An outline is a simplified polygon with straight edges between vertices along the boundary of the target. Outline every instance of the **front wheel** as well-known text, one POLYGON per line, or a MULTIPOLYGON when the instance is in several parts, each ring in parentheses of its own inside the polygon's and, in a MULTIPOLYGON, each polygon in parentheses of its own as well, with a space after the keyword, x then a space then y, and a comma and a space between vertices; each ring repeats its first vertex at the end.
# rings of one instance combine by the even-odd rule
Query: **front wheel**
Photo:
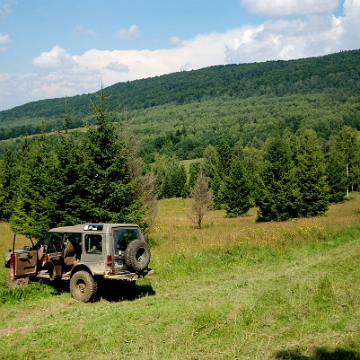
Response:
POLYGON ((11 271, 10 270, 7 274, 6 279, 6 284, 8 288, 14 288, 22 286, 27 286, 29 283, 29 277, 24 277, 16 279, 13 279, 11 275, 11 271))
POLYGON ((87 302, 97 293, 98 285, 92 275, 85 271, 79 271, 73 275, 70 281, 70 291, 73 298, 83 302, 87 302))

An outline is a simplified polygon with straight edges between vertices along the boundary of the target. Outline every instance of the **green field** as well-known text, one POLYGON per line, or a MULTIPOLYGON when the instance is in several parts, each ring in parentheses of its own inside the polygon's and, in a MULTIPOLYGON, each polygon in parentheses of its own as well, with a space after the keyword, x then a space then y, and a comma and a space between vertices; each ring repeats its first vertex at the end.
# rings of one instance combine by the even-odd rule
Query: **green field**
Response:
MULTIPOLYGON (((256 212, 253 208, 247 217, 226 219, 224 211, 214 211, 205 216, 203 230, 197 230, 186 216, 187 204, 185 199, 161 199, 157 221, 149 235, 152 252, 151 266, 155 273, 138 282, 136 288, 136 298, 129 300, 120 300, 107 292, 94 302, 85 304, 72 299, 68 291, 37 282, 23 288, 8 290, 5 286, 6 269, 0 267, 0 359, 242 359, 286 359, 307 360, 330 359, 360 359, 360 194, 354 193, 349 201, 332 206, 325 216, 277 223, 255 223, 256 212)), ((7 224, 0 225, 0 250, 2 255, 11 245, 12 235, 7 224)))

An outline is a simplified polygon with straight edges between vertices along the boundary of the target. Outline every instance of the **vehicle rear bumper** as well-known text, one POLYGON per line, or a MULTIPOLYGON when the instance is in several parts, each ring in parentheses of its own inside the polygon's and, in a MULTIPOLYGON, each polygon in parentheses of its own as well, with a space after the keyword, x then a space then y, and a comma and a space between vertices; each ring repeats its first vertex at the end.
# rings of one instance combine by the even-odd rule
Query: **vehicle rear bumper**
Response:
POLYGON ((135 281, 140 278, 144 277, 147 275, 153 274, 153 270, 151 269, 146 269, 142 271, 137 273, 133 273, 128 271, 126 271, 116 274, 106 274, 104 275, 104 279, 111 280, 120 280, 135 281))

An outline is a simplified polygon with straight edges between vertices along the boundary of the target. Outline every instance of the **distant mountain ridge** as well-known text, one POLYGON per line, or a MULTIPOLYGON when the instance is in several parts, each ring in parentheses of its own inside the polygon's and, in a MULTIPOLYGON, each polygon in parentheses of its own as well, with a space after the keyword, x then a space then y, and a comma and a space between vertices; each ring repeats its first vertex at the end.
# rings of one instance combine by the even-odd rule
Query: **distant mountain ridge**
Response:
MULTIPOLYGON (((284 95, 317 93, 327 91, 340 91, 347 96, 360 96, 360 50, 352 50, 324 56, 296 60, 282 61, 269 61, 261 63, 215 66, 187 72, 181 72, 123 83, 118 83, 106 88, 106 93, 111 94, 108 104, 109 110, 126 107, 130 110, 143 109, 169 104, 181 105, 192 102, 223 96, 245 99, 254 96, 262 96, 279 97, 284 95)), ((4 111, 0 111, 0 140, 26 134, 39 133, 41 120, 45 120, 46 132, 61 128, 65 111, 65 98, 58 98, 32 102, 4 111)), ((94 94, 85 94, 67 98, 69 112, 73 118, 73 127, 79 127, 88 116, 88 111, 94 94)))

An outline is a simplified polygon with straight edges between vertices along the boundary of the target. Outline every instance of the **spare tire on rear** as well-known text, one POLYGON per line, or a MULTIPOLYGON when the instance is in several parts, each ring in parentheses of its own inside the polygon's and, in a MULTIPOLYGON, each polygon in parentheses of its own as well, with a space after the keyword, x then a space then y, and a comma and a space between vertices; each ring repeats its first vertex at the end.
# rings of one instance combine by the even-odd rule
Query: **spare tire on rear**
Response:
POLYGON ((150 261, 150 249, 147 243, 143 240, 136 239, 130 242, 127 247, 125 252, 124 259, 127 266, 136 271, 141 271, 146 269, 150 261))

